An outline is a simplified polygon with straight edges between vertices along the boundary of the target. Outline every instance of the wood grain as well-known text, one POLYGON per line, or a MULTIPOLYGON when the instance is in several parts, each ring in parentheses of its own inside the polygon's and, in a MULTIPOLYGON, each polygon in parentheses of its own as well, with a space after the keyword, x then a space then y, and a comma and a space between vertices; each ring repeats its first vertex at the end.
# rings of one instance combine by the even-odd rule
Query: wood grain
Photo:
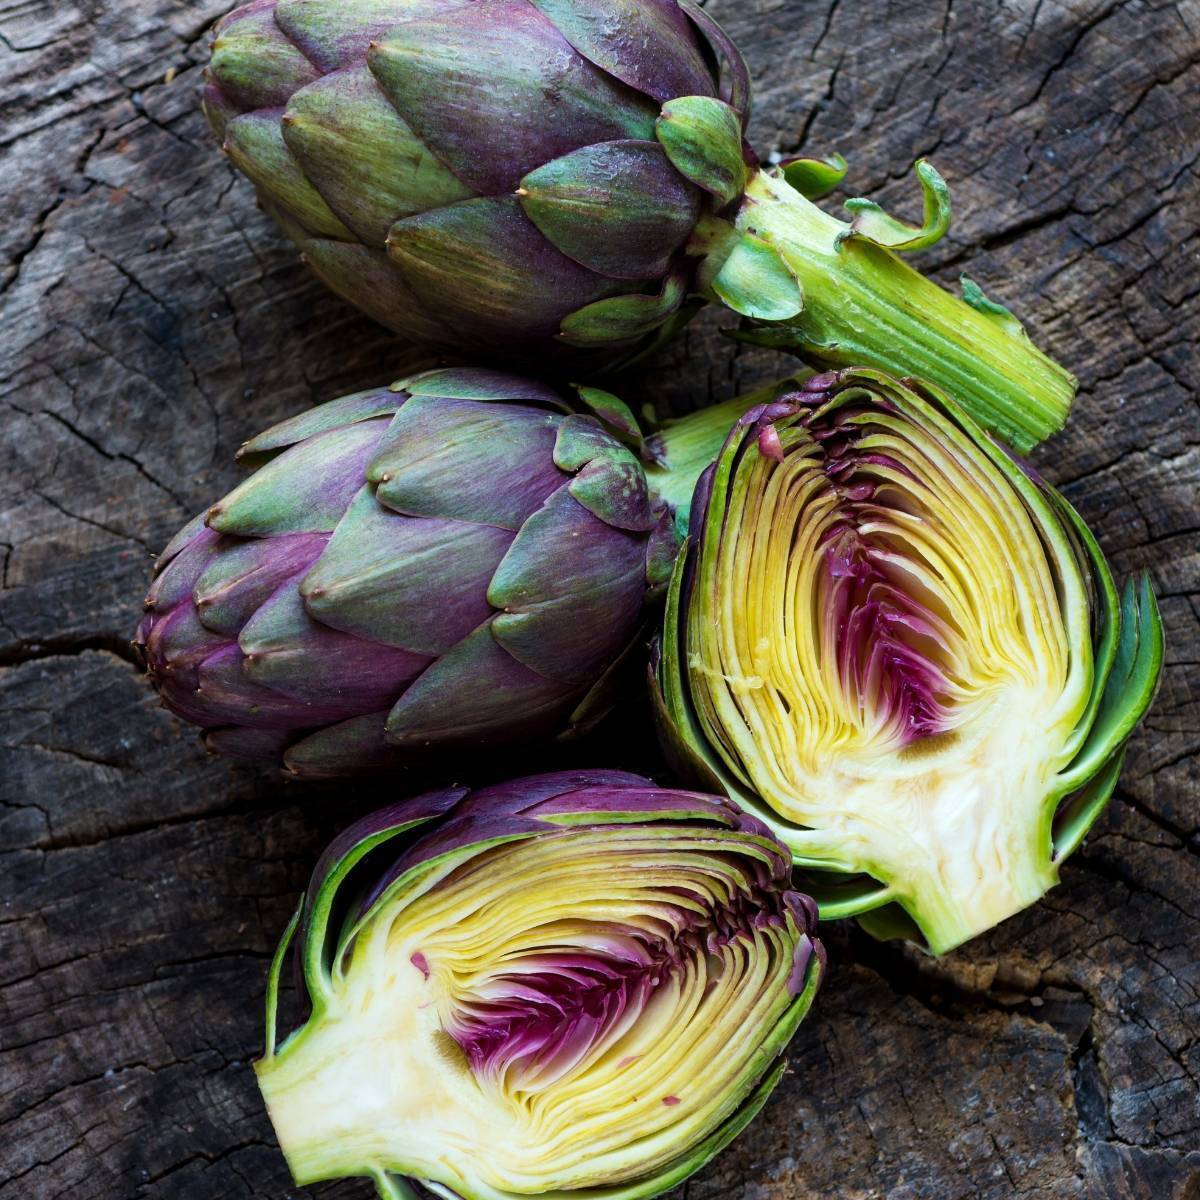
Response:
MULTIPOLYGON (((135 668, 127 644, 155 552, 183 521, 234 483, 233 451, 247 435, 307 405, 399 375, 410 355, 313 283, 210 141, 196 104, 208 28, 224 0, 3 0, 0 4, 0 148, 6 219, 0 227, 0 395, 0 1200, 205 1200, 294 1196, 252 1083, 267 958, 323 841, 365 807, 361 788, 304 788, 205 758, 188 730, 162 711, 135 668)), ((915 214, 911 160, 929 153, 950 182, 957 215, 950 237, 920 260, 948 283, 964 270, 1025 319, 1039 341, 1081 377, 1075 421, 1036 458, 1092 524, 1120 572, 1149 567, 1167 618, 1169 665, 1156 707, 1134 742, 1117 799, 1055 893, 1001 929, 939 962, 832 928, 830 982, 795 1044, 792 1072, 755 1127, 679 1194, 690 1200, 1200 1197, 1200 532, 1196 337, 1200 329, 1200 5, 1139 0, 710 0, 748 54, 757 83, 754 137, 762 151, 842 151, 851 161, 850 188, 915 214)), ((785 360, 731 345, 710 315, 626 389, 628 398, 678 412, 783 373, 785 360)), ((637 707, 591 744, 557 754, 654 766, 637 707)), ((368 1197, 363 1182, 311 1188, 313 1197, 368 1197)))

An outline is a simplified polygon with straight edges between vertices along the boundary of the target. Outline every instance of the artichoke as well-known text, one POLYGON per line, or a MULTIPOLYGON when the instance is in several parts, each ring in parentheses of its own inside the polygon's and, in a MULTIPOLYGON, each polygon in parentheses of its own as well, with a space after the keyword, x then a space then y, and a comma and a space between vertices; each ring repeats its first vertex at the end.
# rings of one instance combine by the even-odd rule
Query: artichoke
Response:
POLYGON ((636 775, 598 771, 533 777, 475 791, 457 787, 402 802, 360 821, 330 844, 275 958, 268 988, 266 1053, 255 1068, 276 1134, 298 1185, 345 1176, 370 1176, 385 1200, 422 1195, 487 1200, 533 1195, 621 1200, 655 1196, 683 1180, 723 1148, 758 1111, 784 1071, 784 1049, 812 1002, 825 964, 811 901, 791 889, 788 854, 759 822, 716 797, 659 788, 636 775), (282 962, 298 924, 297 966, 312 1015, 276 1050, 276 998, 282 962))
MULTIPOLYGON (((210 749, 243 761, 280 763, 297 776, 325 776, 407 763, 431 750, 512 742, 582 728, 603 711, 610 677, 643 626, 643 605, 668 578, 677 543, 669 512, 650 497, 639 460, 594 416, 573 412, 558 392, 536 381, 480 369, 445 369, 421 374, 393 386, 344 397, 274 427, 245 445, 242 457, 269 462, 180 532, 163 553, 135 641, 167 708, 204 728, 210 749)), ((584 391, 625 437, 633 436, 615 397, 584 391)))
POLYGON ((219 22, 208 73, 205 112, 232 161, 256 185, 260 198, 329 287, 405 337, 431 345, 544 359, 549 346, 612 363, 670 334, 704 299, 720 301, 752 322, 746 335, 835 368, 863 364, 917 374, 949 389, 977 418, 1023 449, 1062 426, 1075 391, 1072 377, 1033 347, 1013 318, 967 279, 960 301, 905 265, 895 254, 931 246, 950 225, 947 188, 930 163, 917 163, 926 212, 921 227, 906 225, 864 198, 848 200, 849 222, 832 218, 810 201, 837 185, 846 167, 842 159, 797 159, 763 170, 743 137, 751 99, 746 65, 728 36, 691 0, 253 0, 219 22))
POLYGON ((1116 785, 1126 739, 1152 700, 1163 656, 1162 629, 1146 577, 1128 583, 1120 597, 1096 540, 1063 497, 980 429, 959 404, 937 389, 862 369, 812 378, 793 397, 746 412, 696 490, 689 543, 673 575, 657 677, 660 715, 669 752, 682 768, 760 814, 792 850, 803 883, 827 917, 857 915, 873 933, 922 938, 934 952, 946 951, 1035 901, 1057 882, 1060 865, 1092 825, 1116 785))

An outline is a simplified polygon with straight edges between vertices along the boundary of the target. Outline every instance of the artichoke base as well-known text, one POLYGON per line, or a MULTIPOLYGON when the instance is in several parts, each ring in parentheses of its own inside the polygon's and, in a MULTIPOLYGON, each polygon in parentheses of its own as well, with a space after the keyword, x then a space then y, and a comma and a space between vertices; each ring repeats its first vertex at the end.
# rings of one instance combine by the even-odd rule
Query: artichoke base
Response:
POLYGON ((486 1127, 505 1139, 504 1117, 473 1088, 453 1086, 468 1070, 455 1046, 439 1027, 435 1006, 427 1003, 419 968, 411 965, 412 980, 390 977, 383 988, 356 990, 337 999, 341 1013, 325 1012, 294 1035, 277 1053, 254 1064, 258 1083, 279 1143, 297 1185, 350 1176, 379 1178, 385 1171, 425 1178, 445 1175, 454 1157, 475 1146, 477 1130, 486 1127), (397 1162, 397 1147, 411 1148, 411 1158, 397 1162))
POLYGON ((1033 904, 1060 881, 1051 836, 1056 797, 1052 781, 1060 765, 1062 737, 1054 731, 1053 709, 1019 689, 983 707, 960 731, 913 743, 896 758, 873 763, 844 759, 835 774, 797 788, 805 803, 778 806, 801 827, 779 831, 801 861, 813 863, 813 854, 836 846, 844 868, 863 870, 888 886, 888 900, 901 906, 920 929, 932 954, 944 954, 1033 904))

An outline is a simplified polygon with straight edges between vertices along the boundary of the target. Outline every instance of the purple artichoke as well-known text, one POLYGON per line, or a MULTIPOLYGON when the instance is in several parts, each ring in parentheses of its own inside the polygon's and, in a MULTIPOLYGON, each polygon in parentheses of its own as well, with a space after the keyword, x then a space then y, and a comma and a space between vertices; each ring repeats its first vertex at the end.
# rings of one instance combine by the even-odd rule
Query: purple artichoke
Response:
POLYGON ((933 244, 950 226, 948 189, 930 163, 917 163, 926 210, 919 228, 897 220, 864 198, 847 200, 851 220, 838 220, 811 203, 842 180, 844 160, 799 159, 762 170, 743 136, 751 98, 747 70, 734 44, 691 0, 252 0, 217 25, 205 102, 208 119, 235 165, 253 181, 263 204, 301 248, 310 266, 333 290, 410 340, 477 353, 546 359, 547 351, 614 365, 673 332, 705 299, 722 303, 750 321, 743 335, 833 367, 867 365, 924 378, 951 391, 983 422, 1023 450, 1062 426, 1074 395, 1074 379, 1030 344, 1016 321, 968 280, 958 300, 896 257, 933 244))
POLYGON ((599 302, 597 313, 635 326, 616 337, 621 343, 664 321, 684 303, 687 273, 681 252, 701 213, 703 192, 674 167, 655 133, 661 106, 677 97, 718 95, 717 53, 730 67, 727 97, 742 116, 749 96, 744 64, 702 12, 690 16, 673 0, 581 6, 571 0, 395 1, 253 0, 218 25, 205 100, 208 118, 235 164, 253 180, 266 207, 303 249, 307 262, 329 286, 401 334, 416 340, 506 353, 551 339, 570 315, 599 302))
POLYGON ((812 901, 790 889, 790 855, 763 824, 717 797, 656 787, 649 780, 620 772, 588 771, 532 777, 474 791, 457 787, 401 802, 364 819, 336 839, 322 856, 303 902, 276 955, 268 990, 266 1050, 255 1071, 278 1138, 298 1185, 350 1175, 372 1177, 385 1200, 426 1194, 495 1200, 547 1193, 590 1200, 655 1196, 684 1180, 724 1147, 752 1119, 782 1075, 786 1046, 810 1006, 825 966, 812 901), (283 957, 298 925, 297 966, 312 1014, 275 1049, 276 997, 283 957))
POLYGON ((274 427, 243 447, 243 456, 270 461, 176 536, 161 557, 136 642, 167 707, 204 729, 211 749, 242 761, 279 762, 298 776, 328 776, 404 763, 431 750, 512 742, 575 730, 602 713, 606 679, 640 629, 644 604, 668 573, 676 544, 669 513, 649 496, 640 462, 593 416, 573 412, 557 391, 534 381, 481 369, 428 371, 393 386, 341 398, 274 427))

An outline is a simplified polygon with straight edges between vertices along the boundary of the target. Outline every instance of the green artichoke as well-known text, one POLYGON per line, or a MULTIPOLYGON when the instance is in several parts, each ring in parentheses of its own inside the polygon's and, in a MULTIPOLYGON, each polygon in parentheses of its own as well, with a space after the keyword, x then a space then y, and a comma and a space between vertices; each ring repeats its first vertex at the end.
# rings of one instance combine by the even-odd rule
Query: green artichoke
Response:
POLYGON ((635 438, 626 409, 605 392, 583 391, 610 423, 571 410, 562 393, 535 380, 465 367, 426 372, 392 386, 338 399, 266 431, 243 447, 242 457, 267 464, 179 533, 161 556, 135 642, 167 707, 205 730, 209 748, 240 761, 279 763, 298 776, 329 776, 406 764, 437 750, 511 743, 584 729, 605 711, 620 660, 643 630, 645 605, 666 582, 678 543, 668 510, 649 494, 642 466, 611 430, 635 438))
POLYGON ((403 801, 357 822, 331 844, 316 868, 305 900, 277 953, 268 989, 266 1053, 255 1069, 276 1133, 298 1185, 345 1176, 369 1176, 385 1200, 428 1196, 498 1200, 540 1195, 557 1200, 638 1200, 658 1195, 687 1178, 735 1137, 762 1105, 785 1071, 784 1050, 811 1004, 825 967, 812 901, 791 889, 788 853, 760 823, 717 797, 655 787, 650 781, 618 771, 533 776, 477 791, 455 788, 403 801), (298 923, 297 966, 311 1013, 276 1049, 276 996, 284 956, 298 923))
POLYGON ((932 244, 949 227, 948 191, 931 164, 917 163, 926 209, 921 227, 907 226, 864 199, 849 200, 850 222, 833 219, 810 201, 840 181, 844 162, 801 159, 763 170, 742 136, 751 104, 748 72, 735 46, 704 10, 685 0, 254 0, 217 25, 205 102, 208 117, 233 162, 254 182, 264 206, 302 249, 310 266, 332 289, 408 339, 470 351, 545 359, 549 347, 613 361, 664 338, 696 308, 695 297, 722 302, 749 320, 746 337, 800 353, 820 366, 872 365, 931 380, 1018 448, 1027 448, 1063 424, 1075 390, 1072 377, 1032 346, 1016 322, 968 281, 958 301, 895 257, 932 244))
POLYGON ((1032 903, 1057 882, 1062 861, 1080 842, 1116 786, 1126 739, 1151 702, 1162 662, 1162 630, 1156 603, 1144 575, 1118 593, 1097 542, 1065 499, 984 432, 952 398, 937 389, 857 369, 815 378, 792 396, 746 413, 696 490, 689 542, 673 576, 657 678, 660 713, 669 751, 685 771, 726 792, 768 822, 792 850, 804 885, 829 917, 857 915, 874 932, 919 937, 942 953, 1032 903))

